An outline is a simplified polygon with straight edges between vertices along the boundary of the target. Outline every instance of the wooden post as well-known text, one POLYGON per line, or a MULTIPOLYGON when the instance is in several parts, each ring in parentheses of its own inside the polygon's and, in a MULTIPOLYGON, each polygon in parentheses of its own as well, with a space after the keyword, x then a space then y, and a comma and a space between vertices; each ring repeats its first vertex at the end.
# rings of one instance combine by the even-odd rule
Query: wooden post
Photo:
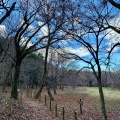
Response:
POLYGON ((26 96, 29 97, 30 97, 30 91, 28 87, 26 90, 26 96))
POLYGON ((77 112, 74 112, 74 120, 77 120, 77 112))
POLYGON ((19 97, 18 104, 19 102, 19 108, 22 107, 22 91, 19 97))
POLYGON ((12 99, 10 99, 9 102, 9 114, 11 117, 12 113, 12 99))
POLYGON ((32 97, 32 88, 31 90, 31 99, 32 97))
POLYGON ((18 100, 18 105, 20 109, 21 104, 20 106, 20 97, 18 100))
POLYGON ((41 102, 41 94, 39 97, 39 102, 41 102))
POLYGON ((83 101, 81 99, 78 101, 77 102, 80 106, 80 114, 82 114, 82 109, 83 101))
POLYGON ((57 117, 57 102, 55 105, 55 117, 57 117))
POLYGON ((64 108, 63 106, 62 111, 62 120, 65 120, 64 115, 65 115, 64 112, 65 114, 64 108))
POLYGON ((50 111, 51 109, 51 98, 50 100, 50 111))
POLYGON ((45 106, 46 104, 46 94, 45 96, 45 106))
POLYGON ((36 99, 36 93, 34 88, 34 99, 36 99))

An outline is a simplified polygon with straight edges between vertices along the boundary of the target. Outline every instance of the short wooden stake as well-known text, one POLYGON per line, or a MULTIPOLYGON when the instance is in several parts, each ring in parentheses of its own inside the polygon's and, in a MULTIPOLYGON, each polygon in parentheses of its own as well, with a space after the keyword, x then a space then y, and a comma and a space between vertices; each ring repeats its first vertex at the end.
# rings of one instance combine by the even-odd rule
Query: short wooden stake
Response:
POLYGON ((30 97, 30 90, 28 89, 26 89, 26 96, 29 97, 30 97))
POLYGON ((47 105, 46 102, 46 94, 45 97, 45 105, 47 105))
POLYGON ((77 120, 77 112, 74 112, 74 120, 77 120))
POLYGON ((9 102, 9 114, 11 117, 12 113, 12 99, 10 99, 9 102))
POLYGON ((50 111, 51 109, 51 98, 50 100, 50 111))
POLYGON ((32 97, 32 88, 30 93, 31 95, 31 99, 32 97))
POLYGON ((21 95, 20 99, 21 103, 21 107, 22 105, 22 101, 23 103, 22 98, 22 92, 21 95))
POLYGON ((19 108, 22 107, 22 93, 21 93, 18 100, 19 108))
POLYGON ((36 96, 36 94, 35 89, 34 91, 34 100, 36 96))
POLYGON ((41 102, 41 94, 39 97, 39 102, 41 102))
POLYGON ((57 117, 57 104, 55 104, 55 117, 57 117))
POLYGON ((65 111, 63 106, 62 111, 62 120, 65 120, 64 115, 65 115, 65 111))

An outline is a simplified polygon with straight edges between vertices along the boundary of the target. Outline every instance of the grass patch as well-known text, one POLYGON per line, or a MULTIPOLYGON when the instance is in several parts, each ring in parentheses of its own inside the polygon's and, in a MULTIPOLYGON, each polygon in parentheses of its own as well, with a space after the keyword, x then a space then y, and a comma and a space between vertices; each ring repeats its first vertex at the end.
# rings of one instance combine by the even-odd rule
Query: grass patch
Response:
MULTIPOLYGON (((107 105, 112 105, 110 106, 116 107, 116 106, 120 107, 120 90, 112 88, 107 87, 103 87, 103 89, 105 100, 107 105)), ((74 92, 75 93, 79 95, 83 95, 85 97, 91 98, 95 98, 99 99, 99 92, 98 87, 77 87, 74 92)))
MULTIPOLYGON (((99 92, 98 87, 80 87, 76 89, 77 91, 76 92, 80 94, 84 94, 89 96, 98 97, 99 96, 99 92)), ((120 90, 111 88, 103 88, 104 96, 107 98, 116 99, 120 99, 120 90)))
POLYGON ((120 100, 115 99, 117 100, 106 100, 106 104, 114 106, 120 106, 120 100))

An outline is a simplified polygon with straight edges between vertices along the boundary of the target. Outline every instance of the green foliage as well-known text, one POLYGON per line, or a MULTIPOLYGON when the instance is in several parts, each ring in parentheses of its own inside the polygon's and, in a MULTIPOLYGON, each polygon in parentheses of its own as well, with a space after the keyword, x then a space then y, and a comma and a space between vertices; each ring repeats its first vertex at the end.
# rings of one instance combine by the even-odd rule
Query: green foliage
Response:
POLYGON ((42 59, 44 57, 40 54, 30 53, 27 57, 27 58, 37 60, 42 59))

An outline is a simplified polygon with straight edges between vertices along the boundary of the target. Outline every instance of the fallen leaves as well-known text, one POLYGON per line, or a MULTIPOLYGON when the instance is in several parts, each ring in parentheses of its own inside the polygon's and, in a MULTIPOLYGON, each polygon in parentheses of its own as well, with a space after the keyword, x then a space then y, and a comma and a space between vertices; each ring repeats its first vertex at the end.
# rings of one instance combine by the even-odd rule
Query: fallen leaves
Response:
MULTIPOLYGON (((83 108, 83 114, 80 114, 79 108, 79 104, 77 104, 77 100, 79 100, 79 96, 77 95, 72 95, 68 94, 70 95, 63 95, 62 97, 58 95, 55 96, 55 101, 52 101, 52 109, 50 112, 49 105, 49 99, 47 96, 47 104, 45 107, 44 100, 44 95, 43 98, 42 98, 40 103, 39 100, 35 100, 24 95, 22 102, 22 107, 19 108, 18 101, 13 101, 14 105, 13 109, 12 114, 13 115, 9 116, 8 111, 9 98, 8 96, 6 97, 4 96, 0 98, 0 120, 2 119, 5 120, 62 120, 62 107, 64 107, 65 111, 65 120, 74 120, 74 111, 77 112, 77 120, 102 120, 103 117, 102 117, 99 100, 95 98, 88 99, 87 97, 83 96, 81 96, 82 99, 84 103, 83 108), (57 106, 58 112, 57 110, 58 115, 59 116, 55 117, 55 105, 57 102, 57 106)), ((120 118, 120 111, 110 106, 107 106, 107 110, 108 120, 119 120, 120 118)))

